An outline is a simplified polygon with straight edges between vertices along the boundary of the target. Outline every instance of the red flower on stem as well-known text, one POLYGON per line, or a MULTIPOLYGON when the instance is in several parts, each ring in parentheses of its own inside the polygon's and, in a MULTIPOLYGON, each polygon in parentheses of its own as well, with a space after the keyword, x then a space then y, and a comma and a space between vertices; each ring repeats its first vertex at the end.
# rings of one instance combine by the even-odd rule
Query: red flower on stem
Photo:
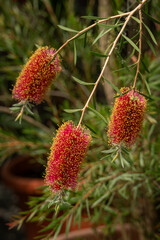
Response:
POLYGON ((78 176, 81 166, 82 162, 86 156, 87 150, 91 141, 91 136, 88 130, 81 126, 80 127, 74 126, 72 121, 65 122, 58 130, 55 138, 52 145, 47 167, 46 168, 45 182, 53 191, 57 191, 70 188, 74 189, 76 186, 78 176))
POLYGON ((122 88, 120 93, 125 93, 125 94, 121 96, 116 98, 113 110, 111 115, 107 134, 109 139, 109 142, 114 145, 114 144, 118 144, 119 145, 122 143, 128 147, 129 147, 134 144, 140 132, 144 118, 146 110, 147 102, 144 96, 130 88, 122 88))
POLYGON ((37 104, 40 104, 44 98, 45 95, 47 90, 57 75, 61 70, 60 60, 58 55, 57 54, 55 58, 50 64, 50 62, 53 58, 54 54, 56 51, 55 49, 47 47, 42 47, 38 49, 37 49, 29 59, 26 64, 23 68, 17 80, 12 92, 13 98, 17 99, 18 101, 29 102, 33 102, 37 104))

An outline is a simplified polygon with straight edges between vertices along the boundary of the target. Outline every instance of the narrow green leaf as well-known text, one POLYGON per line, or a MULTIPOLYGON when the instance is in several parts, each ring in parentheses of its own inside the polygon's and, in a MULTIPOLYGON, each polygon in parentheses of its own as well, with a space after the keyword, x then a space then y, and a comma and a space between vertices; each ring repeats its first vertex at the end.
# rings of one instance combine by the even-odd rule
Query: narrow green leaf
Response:
POLYGON ((26 104, 25 108, 26 112, 32 115, 34 115, 34 114, 28 106, 26 104))
POLYGON ((112 214, 117 215, 116 211, 115 211, 110 207, 106 205, 103 206, 105 207, 103 207, 105 211, 106 211, 112 214))
POLYGON ((71 215, 66 225, 66 229, 65 234, 66 232, 66 237, 68 237, 68 235, 72 221, 73 215, 71 215))
POLYGON ((105 19, 105 18, 94 16, 81 16, 81 18, 92 20, 98 20, 105 19))
POLYGON ((100 53, 91 51, 91 55, 92 54, 99 57, 106 57, 108 56, 100 53))
POLYGON ((29 216, 26 221, 28 222, 34 217, 37 212, 37 209, 35 209, 29 216))
POLYGON ((151 38, 156 45, 158 45, 156 40, 153 34, 147 25, 143 22, 143 24, 147 30, 151 38))
POLYGON ((89 109, 92 111, 99 117, 107 124, 108 124, 107 118, 106 120, 104 116, 94 109, 88 106, 88 110, 89 109))
POLYGON ((81 223, 81 219, 82 209, 82 202, 81 202, 76 212, 74 219, 74 225, 77 221, 78 222, 78 226, 80 230, 81 223))
POLYGON ((121 153, 120 154, 120 161, 123 168, 124 168, 124 159, 121 153))
POLYGON ((139 92, 139 94, 147 98, 147 99, 154 100, 152 98, 147 95, 142 93, 143 92, 139 92))
POLYGON ((57 237, 61 229, 63 222, 60 222, 60 223, 56 231, 52 240, 56 240, 57 237))
POLYGON ((104 32, 104 29, 102 30, 101 31, 95 39, 92 44, 93 45, 97 42, 99 38, 101 38, 104 32))
POLYGON ((140 53, 140 50, 139 49, 133 41, 129 38, 123 34, 122 35, 128 42, 132 47, 140 53))
POLYGON ((24 105, 24 102, 22 101, 18 103, 11 105, 14 107, 19 107, 24 105))
POLYGON ((103 77, 106 82, 117 92, 121 95, 122 95, 121 91, 112 83, 105 78, 103 77))
POLYGON ((150 72, 145 63, 142 59, 141 57, 141 62, 145 70, 146 70, 149 74, 150 72))
POLYGON ((109 153, 108 155, 103 156, 105 157, 100 158, 101 161, 110 157, 109 153))
POLYGON ((84 41, 84 49, 86 47, 87 41, 87 32, 85 32, 84 41))
POLYGON ((95 83, 90 83, 82 81, 77 78, 73 76, 72 75, 73 80, 77 82, 82 85, 95 85, 95 83))
POLYGON ((148 15, 146 16, 154 22, 158 24, 160 24, 160 21, 154 18, 143 10, 141 11, 146 15, 148 15))
POLYGON ((123 93, 120 94, 122 95, 117 95, 113 97, 116 98, 124 95, 130 91, 132 90, 129 90, 123 93))
POLYGON ((112 30, 113 29, 109 29, 105 31, 104 32, 104 28, 96 38, 92 44, 93 45, 102 37, 106 34, 112 30))
POLYGON ((106 153, 109 154, 117 151, 117 149, 116 148, 112 149, 112 148, 108 150, 103 150, 102 153, 106 153))
POLYGON ((144 80, 147 90, 149 94, 150 95, 151 95, 151 91, 148 83, 144 77, 144 80))
POLYGON ((72 113, 77 112, 82 110, 80 109, 65 109, 63 110, 67 113, 72 113))
POLYGON ((110 193, 108 190, 104 195, 103 195, 97 200, 93 203, 91 207, 94 208, 95 207, 103 201, 105 199, 106 201, 110 193))
MULTIPOLYGON (((119 68, 119 69, 112 71, 115 72, 119 72, 127 69, 125 68, 127 67, 122 67, 124 68, 119 68)), ((134 63, 130 65, 129 64, 128 68, 132 68, 133 66, 133 68, 137 66, 137 63, 134 63)))
POLYGON ((10 108, 11 112, 19 112, 21 108, 19 107, 10 107, 9 110, 10 108))
POLYGON ((133 19, 140 24, 140 20, 137 18, 133 16, 132 17, 133 19))
POLYGON ((76 43, 77 42, 73 41, 74 49, 74 65, 76 65, 77 61, 77 54, 76 43))
POLYGON ((88 218, 90 218, 91 217, 89 207, 89 202, 87 197, 86 199, 86 207, 88 218))
POLYGON ((111 29, 116 28, 123 25, 123 23, 111 25, 108 24, 98 23, 99 26, 102 27, 111 29))
POLYGON ((143 35, 145 38, 145 40, 152 51, 155 56, 157 56, 157 54, 152 44, 148 39, 149 38, 147 38, 143 35))
POLYGON ((64 26, 60 25, 58 25, 59 28, 65 31, 69 32, 73 32, 78 33, 78 31, 64 26))

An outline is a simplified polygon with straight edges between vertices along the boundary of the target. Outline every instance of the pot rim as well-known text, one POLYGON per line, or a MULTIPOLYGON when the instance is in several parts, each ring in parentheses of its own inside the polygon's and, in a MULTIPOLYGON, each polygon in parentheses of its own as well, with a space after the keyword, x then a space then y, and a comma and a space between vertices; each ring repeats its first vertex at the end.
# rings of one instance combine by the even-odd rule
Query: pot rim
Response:
POLYGON ((2 179, 6 185, 7 185, 11 188, 13 188, 15 192, 17 192, 29 195, 36 195, 41 192, 41 189, 36 189, 39 187, 43 186, 44 184, 44 180, 41 178, 32 178, 34 177, 29 178, 21 176, 17 176, 14 171, 14 168, 18 167, 18 164, 24 165, 25 168, 25 163, 29 161, 29 159, 34 158, 30 156, 17 156, 15 157, 11 161, 7 161, 2 167, 1 171, 1 175, 2 179))

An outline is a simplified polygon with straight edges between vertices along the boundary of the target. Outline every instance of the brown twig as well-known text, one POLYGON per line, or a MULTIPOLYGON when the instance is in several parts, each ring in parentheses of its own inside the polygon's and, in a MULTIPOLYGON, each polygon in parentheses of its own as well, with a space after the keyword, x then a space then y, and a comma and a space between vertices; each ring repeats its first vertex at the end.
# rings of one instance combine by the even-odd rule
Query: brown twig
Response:
MULTIPOLYGON (((75 35, 66 41, 58 50, 54 53, 53 58, 50 62, 49 64, 53 61, 56 55, 70 42, 81 35, 82 34, 86 32, 94 27, 100 23, 111 20, 117 18, 126 16, 131 12, 127 12, 127 13, 120 14, 113 16, 111 16, 111 17, 100 20, 91 25, 80 31, 75 35)), ((143 0, 145 1, 147 0, 143 0)))

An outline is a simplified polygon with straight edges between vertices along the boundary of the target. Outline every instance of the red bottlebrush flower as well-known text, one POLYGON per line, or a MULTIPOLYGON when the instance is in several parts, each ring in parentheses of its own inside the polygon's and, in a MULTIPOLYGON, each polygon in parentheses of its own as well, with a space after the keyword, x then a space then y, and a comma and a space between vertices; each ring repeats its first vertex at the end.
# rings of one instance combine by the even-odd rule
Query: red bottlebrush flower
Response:
POLYGON ((141 94, 134 90, 129 88, 122 88, 121 91, 123 93, 127 92, 127 93, 121 96, 116 98, 113 110, 111 115, 107 134, 109 138, 109 142, 112 144, 116 144, 121 145, 119 144, 123 143, 128 147, 135 143, 136 139, 138 136, 141 129, 144 117, 146 110, 147 102, 145 98, 141 94))
POLYGON ((55 58, 49 65, 49 63, 53 58, 53 56, 56 51, 55 49, 46 47, 41 47, 35 51, 26 64, 23 68, 17 80, 12 92, 13 98, 17 99, 19 101, 24 101, 33 102, 37 104, 40 104, 44 98, 46 92, 48 88, 51 84, 53 79, 55 79, 57 75, 61 70, 60 60, 58 54, 55 58))
POLYGON ((87 150, 89 146, 91 139, 90 132, 83 127, 74 126, 72 121, 68 121, 63 124, 59 129, 52 145, 47 167, 46 166, 46 171, 45 182, 53 191, 57 191, 70 188, 74 189, 76 186, 78 174, 80 170, 81 164, 86 155, 87 150))

